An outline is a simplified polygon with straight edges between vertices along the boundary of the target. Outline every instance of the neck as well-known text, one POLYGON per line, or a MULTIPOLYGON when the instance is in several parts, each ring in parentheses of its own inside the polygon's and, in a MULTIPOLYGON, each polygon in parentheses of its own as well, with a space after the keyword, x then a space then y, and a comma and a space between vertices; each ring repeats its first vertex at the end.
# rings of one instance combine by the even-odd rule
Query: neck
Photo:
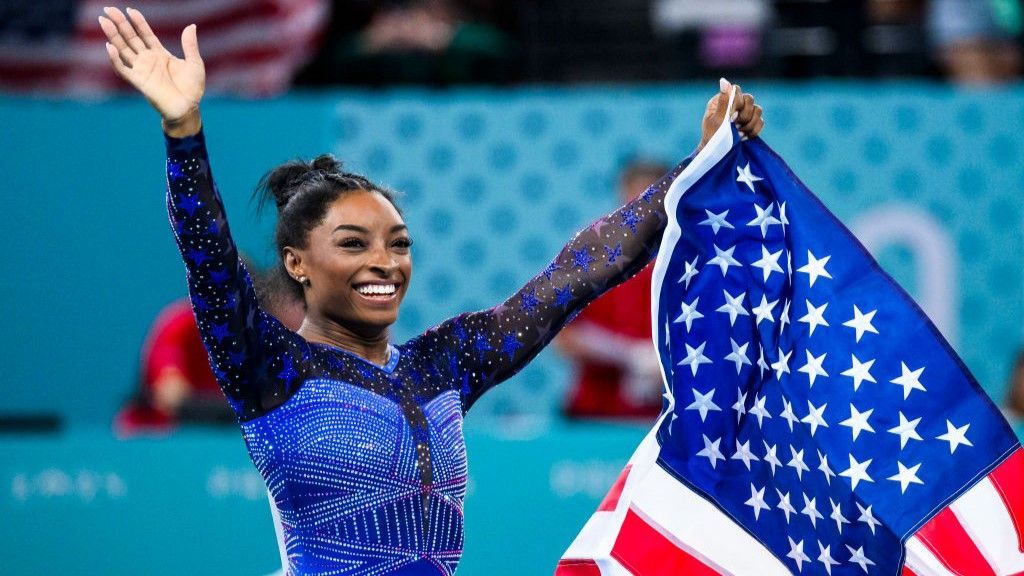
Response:
POLYGON ((387 327, 376 331, 363 332, 357 331, 333 321, 308 315, 299 329, 297 333, 309 342, 325 344, 345 350, 363 358, 377 365, 385 365, 388 359, 388 347, 390 331, 387 327))

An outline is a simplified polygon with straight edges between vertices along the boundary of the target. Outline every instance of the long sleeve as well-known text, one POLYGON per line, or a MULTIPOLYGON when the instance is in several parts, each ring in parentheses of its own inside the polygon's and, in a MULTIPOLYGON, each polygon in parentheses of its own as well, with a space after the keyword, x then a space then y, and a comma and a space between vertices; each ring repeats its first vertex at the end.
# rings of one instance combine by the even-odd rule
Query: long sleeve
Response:
POLYGON ((444 322, 423 335, 422 342, 437 358, 438 368, 460 389, 464 412, 487 390, 515 374, 549 343, 556 333, 591 301, 639 272, 654 257, 667 221, 664 211, 664 198, 673 181, 691 160, 691 155, 649 188, 643 195, 598 220, 577 234, 546 268, 500 305, 483 311, 461 315, 444 322))
POLYGON ((203 133, 183 139, 167 138, 167 204, 174 235, 185 264, 192 307, 214 374, 238 417, 242 420, 252 419, 281 404, 300 381, 301 359, 307 344, 299 336, 288 330, 276 319, 260 309, 251 278, 240 258, 229 230, 222 201, 212 177, 203 133))

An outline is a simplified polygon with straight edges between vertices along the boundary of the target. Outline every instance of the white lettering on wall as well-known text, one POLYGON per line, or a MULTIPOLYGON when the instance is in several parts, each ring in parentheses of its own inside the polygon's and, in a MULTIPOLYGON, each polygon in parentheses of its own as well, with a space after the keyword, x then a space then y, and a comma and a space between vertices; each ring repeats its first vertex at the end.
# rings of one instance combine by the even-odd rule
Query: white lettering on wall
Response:
POLYGON ((950 343, 956 345, 959 329, 959 305, 958 262, 956 248, 946 229, 921 207, 898 203, 887 203, 867 211, 854 220, 851 229, 870 252, 876 255, 891 246, 901 246, 912 253, 916 267, 917 294, 912 295, 950 343))

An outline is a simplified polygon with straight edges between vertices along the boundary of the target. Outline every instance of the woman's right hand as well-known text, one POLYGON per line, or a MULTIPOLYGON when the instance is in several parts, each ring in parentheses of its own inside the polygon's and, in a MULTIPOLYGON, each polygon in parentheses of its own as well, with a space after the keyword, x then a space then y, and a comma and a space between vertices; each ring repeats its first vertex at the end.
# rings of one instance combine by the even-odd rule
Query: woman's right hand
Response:
POLYGON ((127 17, 117 8, 107 7, 99 18, 100 25, 108 39, 106 47, 109 59, 118 75, 142 93, 162 117, 165 131, 171 136, 182 137, 193 135, 199 131, 200 125, 198 106, 205 90, 205 68, 199 52, 195 24, 185 27, 181 37, 184 59, 178 58, 164 48, 140 12, 130 8, 126 9, 127 17))

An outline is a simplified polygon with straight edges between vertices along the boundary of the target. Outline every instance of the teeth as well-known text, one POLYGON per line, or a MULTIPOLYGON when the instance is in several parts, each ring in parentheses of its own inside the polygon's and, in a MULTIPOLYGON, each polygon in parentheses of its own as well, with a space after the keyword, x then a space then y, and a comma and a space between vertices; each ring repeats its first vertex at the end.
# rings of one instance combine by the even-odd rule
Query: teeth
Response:
POLYGON ((393 284, 382 285, 370 284, 366 284, 357 287, 357 291, 362 294, 369 295, 390 295, 396 293, 396 286, 393 284))

